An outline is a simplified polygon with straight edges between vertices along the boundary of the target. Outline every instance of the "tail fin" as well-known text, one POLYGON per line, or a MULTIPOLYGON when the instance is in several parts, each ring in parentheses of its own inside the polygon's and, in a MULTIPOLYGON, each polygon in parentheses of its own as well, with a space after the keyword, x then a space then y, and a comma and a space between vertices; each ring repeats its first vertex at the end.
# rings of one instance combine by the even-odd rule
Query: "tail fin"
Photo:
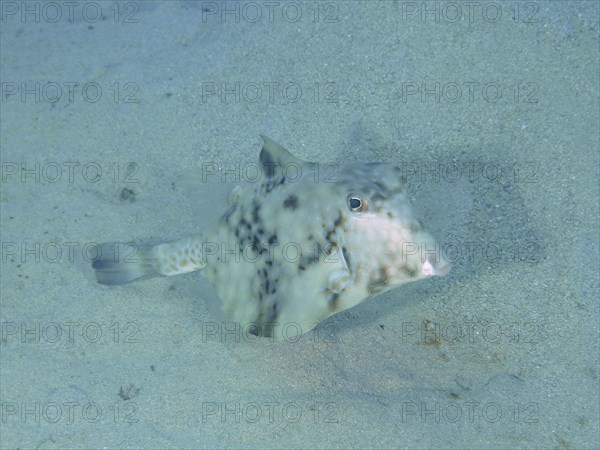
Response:
POLYGON ((124 284, 135 280, 163 275, 168 276, 182 274, 203 269, 206 265, 202 251, 203 246, 201 237, 193 237, 155 245, 139 245, 132 243, 121 245, 117 243, 105 243, 98 246, 99 252, 92 265, 95 270, 98 283, 109 285, 124 284))
POLYGON ((108 285, 114 285, 128 283, 135 280, 157 276, 161 275, 157 269, 156 259, 153 254, 153 246, 149 245, 142 246, 132 243, 124 245, 124 251, 120 251, 122 246, 117 243, 103 243, 98 246, 98 255, 92 263, 98 283, 108 285))

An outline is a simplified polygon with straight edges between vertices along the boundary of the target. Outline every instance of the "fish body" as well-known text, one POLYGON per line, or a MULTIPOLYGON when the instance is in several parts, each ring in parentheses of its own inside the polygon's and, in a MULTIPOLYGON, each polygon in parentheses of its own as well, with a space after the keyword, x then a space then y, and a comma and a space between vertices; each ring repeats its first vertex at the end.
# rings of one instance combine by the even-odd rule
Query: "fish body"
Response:
POLYGON ((99 283, 113 285, 157 275, 175 275, 199 270, 211 282, 222 301, 224 311, 235 321, 247 326, 253 334, 283 340, 291 327, 294 335, 307 332, 324 319, 401 284, 429 276, 446 274, 451 267, 441 257, 435 241, 416 217, 407 198, 399 169, 389 164, 379 163, 328 164, 323 166, 298 159, 275 141, 263 136, 264 144, 258 160, 262 173, 256 182, 238 186, 231 192, 229 208, 214 228, 193 237, 140 248, 134 261, 118 261, 107 251, 93 263, 99 283))

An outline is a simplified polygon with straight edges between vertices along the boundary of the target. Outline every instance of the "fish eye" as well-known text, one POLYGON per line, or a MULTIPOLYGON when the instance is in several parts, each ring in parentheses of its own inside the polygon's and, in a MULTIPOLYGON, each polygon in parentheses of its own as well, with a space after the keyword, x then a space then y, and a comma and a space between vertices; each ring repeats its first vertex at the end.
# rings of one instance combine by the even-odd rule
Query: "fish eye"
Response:
POLYGON ((360 197, 356 195, 349 195, 348 198, 348 205, 351 211, 354 212, 361 212, 366 210, 367 204, 366 200, 365 200, 360 197))

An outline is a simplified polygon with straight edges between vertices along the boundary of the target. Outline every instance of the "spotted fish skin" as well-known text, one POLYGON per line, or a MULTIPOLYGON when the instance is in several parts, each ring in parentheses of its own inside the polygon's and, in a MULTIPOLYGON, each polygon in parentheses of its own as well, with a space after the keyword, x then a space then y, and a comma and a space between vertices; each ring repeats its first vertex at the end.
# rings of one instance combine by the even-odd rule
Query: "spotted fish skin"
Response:
POLYGON ((225 312, 235 321, 249 327, 252 333, 279 340, 308 331, 325 318, 402 284, 432 275, 445 275, 451 268, 442 258, 436 242, 415 216, 407 197, 398 167, 383 163, 323 165, 300 160, 270 138, 263 136, 264 144, 259 157, 263 177, 256 182, 238 186, 231 192, 229 208, 214 229, 194 237, 140 248, 135 262, 126 263, 105 255, 93 262, 98 282, 102 284, 119 284, 156 275, 173 275, 200 270, 210 280, 222 301, 225 312))

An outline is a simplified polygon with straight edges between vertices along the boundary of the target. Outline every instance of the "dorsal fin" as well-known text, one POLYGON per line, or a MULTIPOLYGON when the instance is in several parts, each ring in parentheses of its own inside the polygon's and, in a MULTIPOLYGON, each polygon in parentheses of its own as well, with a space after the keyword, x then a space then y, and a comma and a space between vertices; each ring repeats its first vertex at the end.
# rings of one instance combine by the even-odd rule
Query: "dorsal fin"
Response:
POLYGON ((260 153, 259 160, 263 168, 266 179, 270 181, 283 179, 284 171, 292 170, 292 173, 296 173, 297 170, 301 170, 307 163, 293 155, 281 145, 267 136, 260 135, 264 142, 262 149, 260 153))

